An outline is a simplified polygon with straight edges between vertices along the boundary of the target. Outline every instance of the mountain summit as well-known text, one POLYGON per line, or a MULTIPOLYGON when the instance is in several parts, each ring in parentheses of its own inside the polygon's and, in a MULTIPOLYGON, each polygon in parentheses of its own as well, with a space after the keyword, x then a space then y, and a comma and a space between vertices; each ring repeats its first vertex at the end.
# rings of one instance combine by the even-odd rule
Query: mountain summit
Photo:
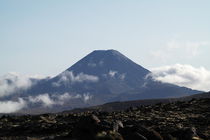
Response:
MULTIPOLYGON (((147 76, 152 72, 148 70, 137 64, 119 52, 115 50, 97 50, 92 52, 70 67, 61 73, 54 77, 50 79, 45 79, 41 80, 34 85, 24 93, 18 94, 22 97, 26 97, 30 95, 35 98, 36 96, 40 97, 34 101, 47 101, 47 103, 56 104, 48 98, 52 98, 58 102, 57 110, 72 109, 70 108, 81 107, 100 104, 113 101, 119 101, 130 100, 160 98, 177 97, 189 95, 200 92, 188 88, 176 86, 176 85, 164 83, 157 81, 155 81, 147 76)), ((54 106, 54 110, 56 109, 54 106)))
POLYGON ((94 75, 98 77, 102 80, 117 80, 126 81, 126 83, 132 86, 139 84, 142 84, 142 82, 145 77, 150 71, 135 63, 131 60, 119 52, 115 50, 96 50, 89 54, 85 57, 69 68, 68 67, 67 71, 71 71, 75 73, 76 75, 80 73, 84 73, 90 75, 94 75))
POLYGON ((131 60, 119 52, 115 50, 96 50, 86 56, 69 68, 60 74, 40 86, 46 86, 42 88, 39 86, 35 89, 45 89, 44 91, 48 93, 59 93, 60 91, 65 92, 81 94, 87 93, 99 98, 95 98, 97 103, 111 101, 113 100, 122 93, 128 92, 137 88, 144 84, 146 75, 150 73, 150 71, 135 63, 131 60))

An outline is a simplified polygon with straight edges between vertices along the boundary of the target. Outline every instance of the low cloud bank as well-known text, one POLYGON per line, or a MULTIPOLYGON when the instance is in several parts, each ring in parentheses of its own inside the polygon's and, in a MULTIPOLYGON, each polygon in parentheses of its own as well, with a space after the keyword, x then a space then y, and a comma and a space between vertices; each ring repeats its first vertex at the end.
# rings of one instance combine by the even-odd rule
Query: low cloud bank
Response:
POLYGON ((18 101, 0 101, 0 113, 11 113, 16 112, 26 107, 27 107, 27 105, 26 101, 21 98, 19 98, 18 101))
POLYGON ((152 69, 152 73, 147 76, 151 76, 154 80, 156 80, 168 83, 176 84, 176 85, 188 87, 194 89, 205 91, 210 91, 210 71, 209 71, 203 67, 196 68, 190 65, 186 65, 176 64, 175 65, 159 67, 158 68, 154 68, 152 69))
POLYGON ((73 94, 67 93, 59 94, 55 94, 51 95, 47 93, 36 95, 38 96, 31 96, 23 98, 19 98, 18 101, 10 101, 12 100, 6 101, 0 101, 0 113, 13 113, 21 110, 22 109, 27 108, 34 104, 40 103, 42 107, 52 107, 55 105, 62 105, 74 99, 80 99, 85 103, 92 99, 93 97, 94 96, 88 93, 82 94, 71 95, 73 94))
MULTIPOLYGON (((24 108, 31 107, 29 106, 35 104, 39 103, 43 107, 51 107, 55 105, 63 105, 65 102, 70 101, 74 99, 79 99, 84 102, 86 102, 93 98, 93 96, 88 93, 80 94, 72 94, 65 92, 67 93, 59 94, 53 94, 53 95, 46 93, 41 93, 36 96, 30 96, 22 98, 18 98, 18 100, 3 100, 3 96, 4 97, 18 93, 20 91, 26 90, 30 88, 32 86, 37 83, 38 80, 43 79, 48 77, 38 76, 40 75, 31 76, 23 75, 16 73, 12 72, 14 73, 9 73, 5 75, 0 77, 0 100, 1 98, 0 102, 0 113, 13 113, 18 111, 24 108)), ((56 86, 60 86, 60 84, 66 84, 80 82, 96 82, 100 79, 97 76, 89 75, 83 73, 77 74, 79 75, 74 75, 73 72, 66 71, 60 75, 60 79, 59 82, 53 84, 56 86)))
POLYGON ((24 90, 30 87, 31 87, 32 83, 32 82, 29 77, 23 76, 25 75, 20 75, 16 73, 9 73, 1 77, 0 78, 0 97, 1 97, 13 94, 16 91, 20 90, 24 90))
POLYGON ((39 75, 31 76, 23 75, 13 72, 0 77, 0 98, 6 96, 17 93, 17 92, 21 90, 25 90, 29 88, 34 84, 36 83, 36 80, 39 80, 45 77, 41 76, 37 76, 39 75))

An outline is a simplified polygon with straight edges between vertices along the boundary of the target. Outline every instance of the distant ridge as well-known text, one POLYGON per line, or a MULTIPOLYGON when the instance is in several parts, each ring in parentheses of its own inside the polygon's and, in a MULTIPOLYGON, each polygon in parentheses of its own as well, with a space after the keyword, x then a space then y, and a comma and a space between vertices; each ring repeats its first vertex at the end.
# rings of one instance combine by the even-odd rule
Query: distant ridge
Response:
POLYGON ((114 102, 107 103, 102 105, 94 106, 86 108, 79 108, 67 111, 63 111, 63 113, 75 113, 91 111, 100 111, 104 112, 121 111, 131 108, 133 108, 146 105, 152 105, 162 103, 170 103, 178 101, 188 101, 194 99, 210 98, 210 92, 205 92, 207 93, 202 93, 189 96, 182 97, 176 98, 157 99, 153 99, 137 100, 130 101, 114 102))

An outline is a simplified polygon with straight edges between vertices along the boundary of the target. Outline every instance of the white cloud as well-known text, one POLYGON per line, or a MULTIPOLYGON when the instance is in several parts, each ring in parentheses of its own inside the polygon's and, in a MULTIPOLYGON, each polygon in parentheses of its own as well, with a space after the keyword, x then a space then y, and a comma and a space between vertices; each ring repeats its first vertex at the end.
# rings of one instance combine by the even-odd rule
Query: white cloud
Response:
POLYGON ((59 86, 63 83, 64 84, 71 84, 79 82, 96 82, 100 79, 97 76, 85 74, 83 73, 79 73, 78 75, 74 75, 72 71, 67 71, 63 72, 60 76, 60 78, 58 82, 55 82, 54 81, 53 86, 59 86))
POLYGON ((99 78, 97 76, 89 75, 81 73, 79 74, 78 75, 73 78, 75 79, 72 79, 74 83, 75 82, 82 82, 86 81, 91 82, 97 82, 99 78))
POLYGON ((39 103, 39 102, 43 104, 45 107, 49 107, 55 104, 55 102, 50 98, 49 94, 45 93, 46 94, 42 94, 34 97, 30 96, 29 97, 29 101, 33 103, 39 103))
POLYGON ((111 70, 109 72, 109 76, 113 78, 114 76, 115 78, 115 75, 119 72, 111 70))
POLYGON ((103 76, 106 77, 108 76, 112 78, 119 78, 120 80, 124 80, 126 75, 125 73, 120 74, 119 72, 114 70, 110 70, 108 74, 104 74, 103 76))
POLYGON ((59 94, 55 94, 51 95, 47 93, 42 94, 35 96, 30 96, 23 98, 25 99, 20 98, 16 101, 8 100, 10 101, 0 101, 0 113, 13 113, 21 110, 25 108, 29 108, 30 107, 29 104, 32 105, 38 103, 39 103, 43 106, 41 107, 52 107, 55 105, 62 105, 74 99, 80 99, 84 101, 85 103, 93 98, 93 95, 89 94, 90 93, 78 94, 72 95, 72 94, 65 92, 67 93, 59 94))
POLYGON ((18 101, 0 101, 0 113, 11 113, 16 112, 22 109, 27 106, 27 103, 21 98, 19 98, 18 101))
POLYGON ((93 97, 94 96, 89 93, 79 94, 73 94, 75 95, 65 92, 67 93, 59 94, 55 94, 51 95, 47 93, 42 94, 35 96, 30 96, 23 98, 25 99, 20 98, 16 101, 8 100, 10 101, 0 101, 0 113, 13 113, 21 110, 25 108, 29 108, 31 104, 32 105, 38 103, 39 103, 43 106, 41 107, 52 107, 55 105, 62 105, 68 102, 69 102, 74 99, 80 99, 84 101, 85 103, 92 99, 93 97))
POLYGON ((93 98, 93 95, 90 95, 88 92, 87 94, 83 94, 83 98, 84 102, 86 102, 93 98))
POLYGON ((51 95, 47 93, 38 95, 36 96, 29 96, 28 98, 28 102, 33 103, 31 104, 36 103, 40 103, 44 106, 42 107, 52 107, 54 105, 62 105, 66 102, 68 102, 73 99, 81 99, 85 102, 86 102, 94 97, 93 96, 93 95, 88 94, 90 93, 82 94, 81 95, 79 94, 73 95, 66 92, 67 93, 59 94, 55 94, 51 95))
POLYGON ((52 97, 55 103, 61 105, 62 105, 66 102, 73 99, 77 99, 82 98, 82 95, 79 94, 73 95, 67 92, 63 94, 53 95, 52 97))
POLYGON ((33 76, 26 75, 22 75, 15 72, 11 72, 11 73, 6 74, 0 77, 0 98, 6 96, 17 93, 20 90, 25 90, 29 88, 34 84, 36 83, 36 81, 41 79, 46 78, 46 77, 38 75, 31 75, 33 76))
POLYGON ((61 101, 69 100, 70 99, 74 97, 75 96, 73 96, 66 92, 67 93, 65 93, 61 95, 55 95, 55 97, 56 97, 61 101))
POLYGON ((158 68, 154 68, 152 69, 152 73, 148 76, 150 76, 155 80, 175 84, 181 86, 189 87, 190 88, 205 91, 210 91, 210 71, 206 70, 204 67, 196 68, 190 65, 186 65, 176 64, 175 65, 159 67, 158 68))
MULTIPOLYGON (((29 104, 41 103, 44 107, 51 107, 54 105, 62 105, 66 102, 73 99, 81 99, 85 102, 86 102, 91 99, 92 99, 93 96, 89 94, 71 94, 67 93, 59 94, 55 94, 51 95, 47 93, 46 93, 35 96, 29 96, 24 98, 24 101, 21 97, 18 101, 9 100, 5 101, 6 100, 0 101, 0 113, 12 113, 20 110, 27 106, 29 104)), ((26 90, 36 83, 39 80, 45 78, 50 78, 37 75, 30 76, 26 75, 22 75, 17 73, 12 72, 14 73, 9 73, 1 77, 0 78, 0 98, 3 97, 18 93, 18 91, 26 90)), ((98 77, 81 73, 75 76, 72 72, 68 72, 70 73, 63 73, 60 78, 60 80, 58 84, 61 84, 61 82, 67 83, 70 82, 84 82, 82 81, 94 82, 98 81, 98 77)))
POLYGON ((175 58, 178 59, 191 59, 198 56, 202 54, 203 47, 210 45, 210 43, 206 41, 197 41, 199 42, 193 41, 184 41, 172 40, 168 42, 167 41, 166 45, 158 49, 159 50, 151 51, 150 53, 153 57, 154 59, 163 62, 165 62, 175 58))
POLYGON ((29 77, 24 76, 16 73, 9 73, 1 77, 0 78, 0 97, 6 96, 14 93, 15 91, 20 90, 24 90, 28 88, 32 85, 32 82, 29 77))

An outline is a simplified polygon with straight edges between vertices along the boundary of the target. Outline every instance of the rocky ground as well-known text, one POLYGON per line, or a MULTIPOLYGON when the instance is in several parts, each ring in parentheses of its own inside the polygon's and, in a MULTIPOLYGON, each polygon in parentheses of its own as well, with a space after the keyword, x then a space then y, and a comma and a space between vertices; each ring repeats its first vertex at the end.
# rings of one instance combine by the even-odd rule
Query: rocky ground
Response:
POLYGON ((178 102, 163 104, 160 103, 155 105, 147 106, 133 107, 123 111, 107 112, 91 111, 79 113, 64 113, 54 114, 30 115, 18 116, 4 115, 0 117, 0 139, 4 140, 66 140, 70 139, 79 140, 142 140, 201 140, 210 140, 210 99, 195 99, 185 102, 178 102))

